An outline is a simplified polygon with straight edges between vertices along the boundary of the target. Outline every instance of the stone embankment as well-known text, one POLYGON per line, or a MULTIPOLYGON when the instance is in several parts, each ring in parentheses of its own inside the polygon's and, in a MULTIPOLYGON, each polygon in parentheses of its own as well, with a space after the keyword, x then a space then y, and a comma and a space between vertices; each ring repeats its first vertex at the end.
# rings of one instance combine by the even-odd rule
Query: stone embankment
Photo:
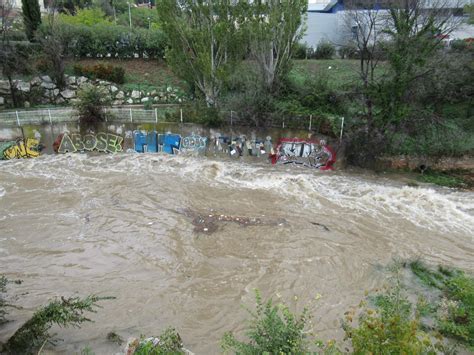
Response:
MULTIPOLYGON (((61 105, 74 104, 77 100, 78 90, 84 85, 92 84, 106 89, 109 93, 113 101, 113 106, 136 104, 157 103, 183 103, 186 99, 186 95, 181 89, 170 86, 165 86, 151 90, 140 90, 137 88, 123 89, 119 86, 113 83, 102 80, 89 79, 83 76, 66 76, 66 84, 63 88, 59 88, 48 75, 34 77, 31 81, 14 80, 14 89, 19 100, 25 108, 35 105, 44 104, 54 104, 61 105)), ((8 80, 0 80, 0 108, 7 107, 11 102, 11 88, 8 80)))

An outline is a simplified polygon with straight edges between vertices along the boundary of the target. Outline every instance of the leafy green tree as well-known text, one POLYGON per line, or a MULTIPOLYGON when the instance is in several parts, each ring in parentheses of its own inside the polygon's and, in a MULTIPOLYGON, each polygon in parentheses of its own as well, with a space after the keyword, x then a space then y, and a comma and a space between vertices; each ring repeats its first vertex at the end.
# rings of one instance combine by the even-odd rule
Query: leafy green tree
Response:
POLYGON ((78 25, 83 25, 90 26, 98 24, 111 24, 111 21, 107 18, 105 13, 99 8, 92 8, 90 9, 78 9, 74 15, 68 14, 60 14, 59 17, 61 22, 69 24, 78 25))
POLYGON ((297 48, 298 41, 302 38, 305 30, 304 21, 304 14, 307 12, 308 0, 289 0, 285 1, 275 0, 257 0, 249 3, 246 19, 246 31, 250 44, 250 49, 251 55, 258 64, 260 74, 263 85, 270 91, 276 90, 283 79, 289 73, 292 54, 297 48))
POLYGON ((41 23, 41 15, 40 8, 38 0, 22 0, 22 12, 25 29, 27 37, 30 41, 34 39, 35 33, 41 23))
POLYGON ((208 107, 216 107, 225 81, 237 61, 243 57, 243 51, 239 24, 242 19, 242 5, 229 0, 206 1, 202 0, 160 0, 156 2, 159 10, 160 24, 171 45, 166 52, 166 58, 168 63, 176 73, 189 83, 198 93, 203 96, 208 107))

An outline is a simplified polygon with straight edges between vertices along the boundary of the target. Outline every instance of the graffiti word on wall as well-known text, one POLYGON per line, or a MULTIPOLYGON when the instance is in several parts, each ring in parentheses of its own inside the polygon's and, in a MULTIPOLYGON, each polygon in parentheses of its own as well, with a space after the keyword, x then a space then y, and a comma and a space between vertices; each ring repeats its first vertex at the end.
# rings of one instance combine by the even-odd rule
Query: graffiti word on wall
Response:
POLYGON ((326 145, 326 142, 322 140, 318 142, 299 139, 281 139, 278 143, 276 150, 276 154, 272 157, 272 163, 291 164, 289 163, 300 164, 305 166, 327 170, 331 169, 336 160, 336 154, 330 147, 326 145))
POLYGON ((29 138, 23 139, 19 139, 16 141, 0 142, 0 160, 6 160, 24 158, 31 158, 38 157, 41 151, 41 147, 37 139, 29 138))
POLYGON ((82 136, 78 134, 70 134, 65 133, 58 136, 53 145, 55 152, 60 153, 68 153, 82 151, 95 151, 113 153, 122 151, 122 147, 123 137, 113 134, 100 132, 96 134, 86 134, 82 136))
POLYGON ((164 152, 170 154, 177 154, 180 152, 205 152, 207 145, 207 138, 192 134, 193 135, 182 138, 179 134, 168 133, 164 134, 159 134, 154 131, 149 132, 135 131, 134 134, 134 141, 135 151, 142 153, 149 152, 164 152))
POLYGON ((267 136, 265 140, 255 139, 249 139, 244 135, 236 137, 229 137, 225 136, 211 137, 210 150, 215 153, 220 152, 228 153, 231 157, 252 156, 256 156, 258 157, 273 154, 273 147, 271 137, 267 136))

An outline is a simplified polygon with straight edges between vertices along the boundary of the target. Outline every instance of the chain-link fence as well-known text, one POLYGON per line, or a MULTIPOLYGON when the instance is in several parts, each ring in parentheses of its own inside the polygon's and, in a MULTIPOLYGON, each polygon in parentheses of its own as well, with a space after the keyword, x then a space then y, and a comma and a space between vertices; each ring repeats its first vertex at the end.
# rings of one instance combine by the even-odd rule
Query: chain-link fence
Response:
MULTIPOLYGON (((340 126, 341 122, 338 122, 332 125, 322 118, 311 115, 301 116, 289 116, 284 114, 272 113, 262 113, 257 116, 250 116, 234 111, 220 111, 220 117, 226 125, 235 126, 274 127, 293 129, 303 129, 323 133, 327 133, 335 128, 340 126)), ((129 123, 166 123, 170 122, 185 123, 203 123, 198 119, 196 121, 196 113, 192 107, 172 105, 168 105, 151 109, 147 109, 132 107, 115 107, 105 109, 106 115, 106 122, 129 123)), ((0 127, 5 126, 21 126, 29 124, 51 124, 63 122, 73 122, 78 120, 78 114, 76 110, 70 107, 62 108, 49 108, 33 110, 0 111, 0 127)))

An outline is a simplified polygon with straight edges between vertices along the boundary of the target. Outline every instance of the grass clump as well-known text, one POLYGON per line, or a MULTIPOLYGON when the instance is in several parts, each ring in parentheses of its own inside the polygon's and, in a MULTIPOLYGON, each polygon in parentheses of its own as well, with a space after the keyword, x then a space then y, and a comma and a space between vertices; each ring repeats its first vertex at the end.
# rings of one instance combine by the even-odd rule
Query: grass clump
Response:
POLYGON ((441 299, 434 309, 438 330, 444 335, 458 340, 462 343, 469 347, 471 351, 474 351, 474 278, 460 270, 444 268, 440 266, 435 270, 428 267, 419 261, 410 262, 410 268, 420 281, 427 286, 435 288, 440 290, 442 294, 441 299))
POLYGON ((441 186, 456 188, 465 187, 466 185, 465 180, 460 177, 452 175, 447 172, 428 171, 418 177, 418 181, 435 184, 441 186))
POLYGON ((308 320, 308 316, 306 308, 300 315, 293 314, 285 304, 275 305, 271 299, 264 303, 259 292, 256 290, 256 312, 248 310, 252 317, 250 324, 246 334, 249 339, 247 342, 237 340, 231 332, 226 333, 222 340, 222 347, 224 351, 233 351, 239 354, 300 354, 308 352, 308 346, 305 329, 308 320))
POLYGON ((354 354, 433 354, 444 351, 444 346, 441 341, 433 342, 433 337, 428 333, 424 331, 421 322, 421 314, 418 307, 414 306, 408 299, 400 280, 400 271, 396 270, 390 285, 370 298, 371 302, 363 301, 359 306, 359 311, 355 310, 346 312, 343 327, 347 338, 351 341, 354 354), (358 325, 352 325, 357 312, 358 314, 358 325))
POLYGON ((158 337, 142 338, 140 341, 136 340, 134 344, 129 345, 129 349, 131 349, 131 354, 136 355, 154 355, 185 354, 182 341, 180 336, 177 331, 173 327, 169 327, 162 332, 158 337))
POLYGON ((31 319, 21 326, 7 342, 4 347, 3 352, 7 354, 36 354, 39 348, 48 342, 53 343, 52 336, 49 332, 53 325, 57 325, 61 327, 68 327, 70 326, 80 328, 80 325, 85 322, 91 322, 91 320, 85 316, 85 312, 96 312, 94 308, 98 307, 97 302, 107 299, 111 299, 111 297, 101 297, 92 295, 84 298, 63 298, 52 301, 35 312, 31 319))

